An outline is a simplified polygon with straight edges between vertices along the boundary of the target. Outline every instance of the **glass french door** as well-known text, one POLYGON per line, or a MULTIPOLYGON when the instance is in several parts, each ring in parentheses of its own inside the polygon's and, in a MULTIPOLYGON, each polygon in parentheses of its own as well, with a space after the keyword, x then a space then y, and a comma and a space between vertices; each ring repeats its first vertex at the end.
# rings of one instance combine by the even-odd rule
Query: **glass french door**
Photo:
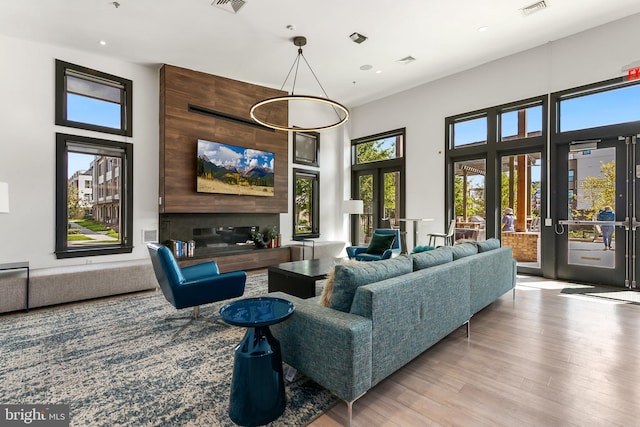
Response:
POLYGON ((558 197, 559 220, 555 228, 557 247, 557 265, 559 278, 589 283, 636 288, 637 267, 636 254, 638 248, 637 223, 638 197, 640 178, 640 165, 636 166, 638 160, 637 135, 614 138, 579 141, 558 147, 559 162, 558 197))
POLYGON ((541 268, 541 207, 542 197, 541 188, 542 152, 536 152, 506 155, 501 157, 500 166, 500 213, 501 217, 500 224, 502 246, 512 247, 513 255, 519 267, 541 268))
POLYGON ((368 245, 373 234, 373 230, 377 228, 400 228, 399 218, 402 204, 401 197, 401 173, 399 169, 393 168, 363 170, 357 172, 355 178, 356 185, 353 191, 353 198, 363 200, 363 213, 355 217, 356 225, 352 228, 355 234, 351 240, 357 245, 368 245))
POLYGON ((463 239, 469 239, 479 241, 486 240, 486 159, 475 159, 454 162, 454 184, 453 188, 454 194, 454 208, 456 223, 456 228, 454 242, 463 239))

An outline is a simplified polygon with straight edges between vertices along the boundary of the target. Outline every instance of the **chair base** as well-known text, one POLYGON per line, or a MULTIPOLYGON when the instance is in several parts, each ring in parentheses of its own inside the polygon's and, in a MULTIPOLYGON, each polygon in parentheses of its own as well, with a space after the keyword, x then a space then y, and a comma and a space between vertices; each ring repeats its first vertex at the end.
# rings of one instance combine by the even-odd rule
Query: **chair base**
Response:
POLYGON ((163 320, 168 321, 172 321, 187 320, 189 321, 180 326, 180 328, 172 335, 171 340, 175 339, 178 335, 184 331, 187 327, 195 322, 201 322, 214 323, 222 325, 229 326, 223 322, 221 318, 206 318, 200 317, 200 306, 195 306, 192 313, 187 316, 175 316, 167 317, 163 320))

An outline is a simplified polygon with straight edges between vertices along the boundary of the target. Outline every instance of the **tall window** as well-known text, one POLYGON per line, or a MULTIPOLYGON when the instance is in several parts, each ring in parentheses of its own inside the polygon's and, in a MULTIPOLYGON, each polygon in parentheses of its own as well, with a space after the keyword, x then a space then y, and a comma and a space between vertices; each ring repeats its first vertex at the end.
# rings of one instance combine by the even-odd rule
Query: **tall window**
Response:
POLYGON ((375 228, 398 228, 402 225, 399 220, 403 217, 405 202, 404 154, 405 128, 391 131, 358 139, 352 141, 352 191, 351 195, 353 199, 358 199, 363 201, 364 212, 357 217, 353 218, 351 241, 358 245, 368 244, 375 228))
POLYGON ((294 193, 293 208, 293 238, 302 237, 315 238, 319 237, 319 183, 320 175, 318 171, 298 169, 293 169, 293 189, 294 193))
MULTIPOLYGON (((456 219, 456 239, 482 240, 493 237, 503 237, 503 245, 512 246, 512 242, 504 242, 505 236, 502 232, 502 216, 506 209, 513 210, 518 221, 515 225, 517 232, 539 232, 540 215, 543 194, 541 173, 546 136, 546 97, 541 96, 508 104, 500 105, 447 118, 445 122, 447 131, 446 150, 447 178, 445 214, 445 224, 452 219, 456 219)), ((527 253, 536 254, 536 236, 532 235, 533 249, 527 248, 527 253)), ((527 267, 539 268, 532 264, 527 267)), ((521 260, 516 253, 516 260, 521 260)))
POLYGON ((121 135, 132 136, 132 81, 77 65, 58 60, 56 60, 56 124, 64 126, 121 135))
POLYGON ((132 201, 133 149, 132 144, 58 133, 56 137, 56 257, 63 258, 120 253, 128 253, 132 251, 132 201), (81 195, 77 183, 79 179, 92 182, 92 192, 81 195), (114 164, 112 172, 107 173, 104 164, 114 164))

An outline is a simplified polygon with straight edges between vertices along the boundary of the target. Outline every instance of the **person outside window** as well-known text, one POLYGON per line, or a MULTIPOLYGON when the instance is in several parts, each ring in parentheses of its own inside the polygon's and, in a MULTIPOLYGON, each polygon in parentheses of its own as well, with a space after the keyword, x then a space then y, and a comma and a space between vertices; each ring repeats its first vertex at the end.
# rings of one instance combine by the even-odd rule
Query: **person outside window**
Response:
POLYGON ((514 232, 515 230, 514 225, 516 217, 513 214, 513 209, 509 208, 506 208, 503 213, 505 213, 504 214, 502 218, 502 231, 505 232, 514 232))
MULTIPOLYGON (((604 224, 600 226, 603 237, 604 245, 604 250, 613 250, 611 246, 611 241, 614 230, 614 225, 608 224, 604 224)), ((597 221, 615 221, 615 213, 610 206, 605 206, 604 209, 599 212, 597 216, 597 221)))

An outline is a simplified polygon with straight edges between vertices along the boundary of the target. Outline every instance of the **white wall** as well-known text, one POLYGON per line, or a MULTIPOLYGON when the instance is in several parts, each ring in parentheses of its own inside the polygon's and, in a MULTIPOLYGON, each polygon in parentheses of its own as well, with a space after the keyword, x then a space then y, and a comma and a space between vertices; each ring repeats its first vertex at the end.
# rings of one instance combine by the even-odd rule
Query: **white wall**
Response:
POLYGON ((0 262, 29 261, 33 268, 38 268, 148 258, 147 248, 142 244, 141 229, 158 229, 157 197, 158 193, 159 88, 158 66, 140 65, 51 46, 0 36, 0 94, 0 181, 9 182, 11 212, 7 215, 0 215, 0 262), (75 134, 134 143, 134 159, 133 254, 128 254, 57 260, 54 253, 55 243, 55 132, 75 134), (133 138, 73 129, 55 125, 54 103, 55 58, 133 80, 133 138))
POLYGON ((623 75, 620 68, 640 59, 636 35, 640 22, 640 15, 635 15, 612 23, 459 73, 353 109, 347 137, 344 142, 344 152, 348 152, 349 140, 399 128, 406 127, 407 218, 435 218, 434 223, 424 223, 418 242, 424 245, 426 232, 445 232, 444 205, 444 180, 445 118, 454 115, 613 78, 623 75))
MULTIPOLYGON (((136 64, 51 46, 0 36, 0 94, 0 180, 10 184, 11 214, 0 216, 0 262, 29 260, 34 268, 148 258, 146 248, 142 245, 141 230, 158 228, 157 206, 159 101, 158 66, 136 64), (55 132, 64 132, 132 142, 134 147, 134 252, 130 254, 57 260, 53 254, 55 243, 55 132), (133 107, 133 138, 126 138, 54 126, 54 62, 56 58, 130 79, 134 82, 133 107)), ((346 127, 322 133, 320 145, 321 203, 321 240, 348 240, 348 216, 342 213, 342 201, 349 197, 350 140, 402 127, 407 129, 407 217, 430 217, 437 221, 424 224, 419 243, 424 243, 425 232, 444 231, 444 119, 448 116, 612 78, 621 75, 621 66, 640 60, 635 40, 635 29, 640 27, 640 14, 515 55, 352 109, 352 118, 346 127)), ((281 214, 281 230, 285 241, 291 237, 291 214, 281 214)), ((289 188, 289 212, 292 204, 289 188)))

